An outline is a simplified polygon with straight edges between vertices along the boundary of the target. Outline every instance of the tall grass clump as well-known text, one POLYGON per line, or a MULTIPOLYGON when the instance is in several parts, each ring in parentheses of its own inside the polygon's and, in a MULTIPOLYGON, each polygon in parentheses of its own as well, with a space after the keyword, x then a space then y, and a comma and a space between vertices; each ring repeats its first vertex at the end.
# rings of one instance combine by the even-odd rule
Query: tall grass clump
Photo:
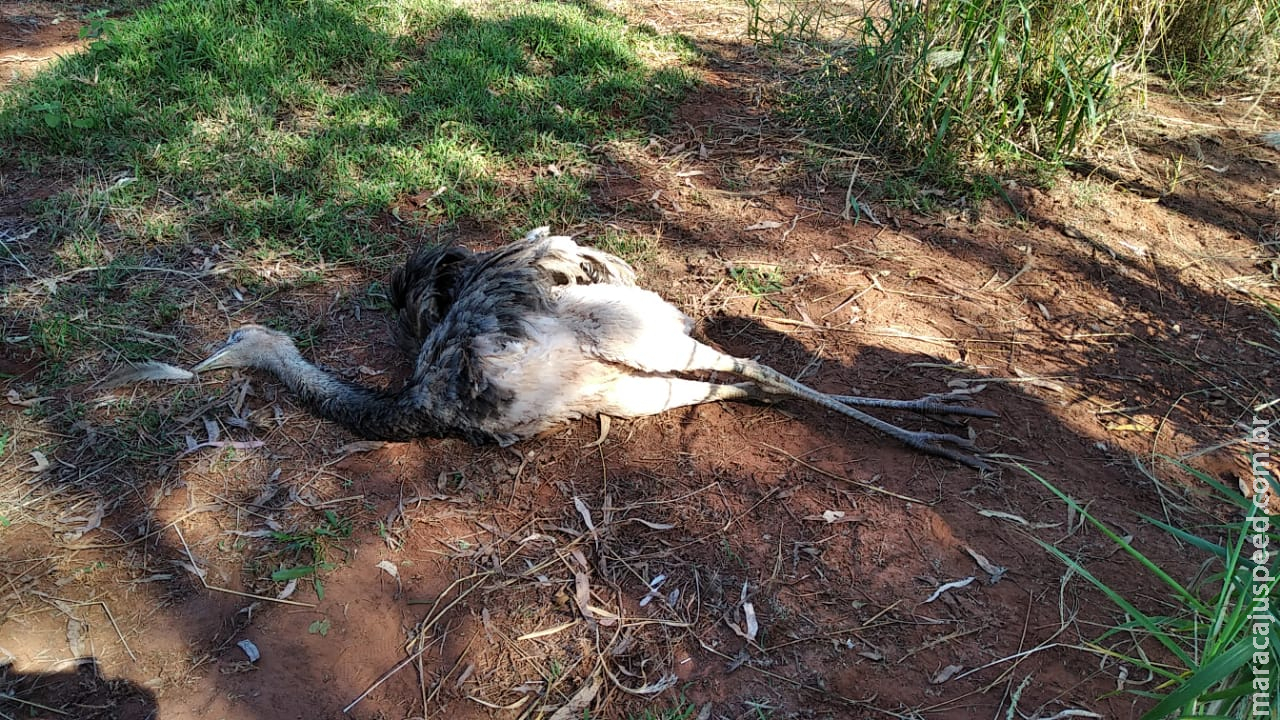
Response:
POLYGON ((748 10, 747 35, 757 40, 767 39, 781 46, 790 40, 814 41, 819 38, 824 27, 837 16, 825 0, 744 0, 748 10))
POLYGON ((862 14, 839 19, 802 12, 809 6, 799 0, 778 0, 766 9, 762 0, 746 0, 756 40, 778 48, 788 39, 802 47, 798 57, 804 69, 788 78, 785 104, 792 117, 827 142, 879 153, 892 166, 943 183, 966 184, 967 179, 990 172, 1054 166, 1099 135, 1135 70, 1158 69, 1179 85, 1227 80, 1258 66, 1273 50, 1280 16, 1279 0, 1102 0, 1096 3, 1065 3, 1052 0, 896 0, 869 4, 862 14))
MULTIPOLYGON (((1166 0, 1150 3, 1147 30, 1150 50, 1150 67, 1166 76, 1176 85, 1209 88, 1240 79, 1244 75, 1277 59, 1277 35, 1280 31, 1280 3, 1276 0, 1166 0)), ((1139 43, 1134 49, 1138 57, 1146 57, 1143 45, 1139 43)))
POLYGON ((1090 138, 1112 105, 1118 42, 1100 29, 1100 7, 1038 0, 937 0, 921 3, 890 0, 884 14, 867 13, 852 30, 852 41, 831 46, 822 65, 793 86, 788 108, 804 125, 824 133, 828 142, 852 141, 887 157, 892 165, 909 167, 940 181, 961 180, 961 168, 976 169, 1022 161, 1056 161, 1090 138))
POLYGON ((1140 608, 1138 597, 1127 597, 1093 574, 1083 563, 1055 545, 1036 540, 1044 549, 1067 566, 1070 572, 1090 582, 1125 614, 1125 621, 1105 631, 1086 646, 1100 655, 1138 669, 1155 681, 1153 686, 1129 690, 1155 703, 1142 717, 1147 720, 1169 717, 1226 719, 1275 717, 1280 699, 1280 593, 1276 592, 1280 571, 1280 528, 1254 503, 1202 473, 1182 467, 1242 512, 1243 520, 1201 527, 1196 533, 1152 517, 1142 517, 1188 551, 1206 560, 1195 578, 1175 578, 1131 543, 1087 511, 1084 507, 1040 476, 1030 473, 1131 559, 1136 571, 1157 578, 1166 591, 1166 600, 1160 609, 1140 608))

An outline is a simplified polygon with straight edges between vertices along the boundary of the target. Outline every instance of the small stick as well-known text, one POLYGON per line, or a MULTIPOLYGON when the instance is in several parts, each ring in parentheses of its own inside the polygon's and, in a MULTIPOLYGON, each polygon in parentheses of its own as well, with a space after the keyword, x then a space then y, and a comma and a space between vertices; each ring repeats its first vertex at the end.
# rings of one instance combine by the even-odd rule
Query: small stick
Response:
POLYGON ((116 632, 124 648, 132 660, 136 663, 138 659, 129 646, 107 604, 102 601, 97 602, 103 609, 116 632))
POLYGON ((850 304, 856 301, 871 290, 878 287, 878 283, 874 281, 864 289, 854 294, 826 313, 820 316, 820 319, 828 316, 839 311, 850 304))
POLYGON ((1034 263, 1032 257, 1028 253, 1028 258, 1021 268, 1017 271, 1007 280, 992 291, 993 292, 1000 292, 1008 287, 1022 275, 1034 267, 1034 263))
POLYGON ((785 456, 803 466, 825 476, 833 479, 851 483, 868 490, 913 503, 927 506, 931 503, 896 493, 872 484, 852 479, 838 475, 806 462, 788 452, 767 443, 760 443, 766 447, 785 456))
POLYGON ((423 648, 415 652, 404 659, 399 663, 384 673, 375 682, 348 705, 341 711, 346 715, 357 704, 387 680, 404 667, 416 660, 430 646, 424 646, 423 648))

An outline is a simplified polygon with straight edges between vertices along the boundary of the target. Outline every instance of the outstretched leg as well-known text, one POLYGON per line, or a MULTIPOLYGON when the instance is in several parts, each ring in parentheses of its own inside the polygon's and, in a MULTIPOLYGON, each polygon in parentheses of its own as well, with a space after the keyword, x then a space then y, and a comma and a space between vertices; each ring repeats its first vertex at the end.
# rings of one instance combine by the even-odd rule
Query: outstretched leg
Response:
POLYGON ((998 414, 986 409, 953 404, 933 398, 923 398, 915 400, 896 400, 880 398, 840 395, 830 395, 828 396, 847 405, 895 409, 904 409, 923 414, 940 414, 959 415, 984 418, 997 418, 998 414))
POLYGON ((972 455, 957 451, 945 445, 951 445, 975 452, 979 449, 968 439, 953 434, 918 431, 910 431, 862 412, 837 398, 818 392, 767 366, 752 360, 725 355, 708 347, 711 352, 721 356, 715 360, 715 366, 709 369, 733 373, 758 382, 767 389, 778 393, 808 400, 870 426, 918 450, 943 457, 979 470, 990 470, 990 466, 972 455))
POLYGON ((934 401, 898 401, 852 396, 832 396, 817 391, 767 366, 753 360, 734 357, 720 352, 687 336, 679 337, 668 336, 661 347, 634 345, 635 351, 626 357, 626 364, 651 372, 715 371, 732 373, 753 381, 765 392, 807 400, 854 419, 921 451, 943 457, 979 470, 989 470, 990 466, 973 455, 955 450, 952 446, 975 452, 979 449, 968 439, 953 434, 907 430, 865 413, 851 406, 894 407, 922 412, 961 414, 982 417, 994 414, 984 410, 955 407, 934 401))
POLYGON ((717 401, 768 400, 770 396, 753 383, 721 384, 676 378, 647 375, 632 375, 619 378, 613 382, 610 390, 599 405, 601 413, 618 417, 639 417, 657 414, 672 409, 717 401))
MULTIPOLYGON (((584 349, 601 359, 651 373, 714 371, 733 373, 758 383, 763 392, 808 400, 870 426, 919 450, 947 458, 979 470, 988 470, 989 466, 974 456, 952 449, 949 445, 972 451, 978 450, 968 439, 950 434, 910 431, 883 421, 856 409, 853 405, 876 405, 861 397, 845 402, 840 398, 853 396, 828 396, 753 360, 731 357, 695 340, 687 334, 690 323, 686 316, 655 293, 635 287, 604 284, 567 286, 559 293, 557 311, 564 317, 575 317, 574 327, 581 337, 584 349)), ((956 411, 943 404, 920 406, 912 408, 926 413, 956 411)), ((740 399, 708 397, 679 404, 690 404, 718 399, 740 399)), ((982 415, 982 411, 962 412, 953 414, 982 415)), ((719 386, 739 388, 736 392, 749 392, 740 386, 719 386)), ((674 402, 664 407, 680 406, 674 402)), ((890 403, 878 407, 894 407, 890 403)))

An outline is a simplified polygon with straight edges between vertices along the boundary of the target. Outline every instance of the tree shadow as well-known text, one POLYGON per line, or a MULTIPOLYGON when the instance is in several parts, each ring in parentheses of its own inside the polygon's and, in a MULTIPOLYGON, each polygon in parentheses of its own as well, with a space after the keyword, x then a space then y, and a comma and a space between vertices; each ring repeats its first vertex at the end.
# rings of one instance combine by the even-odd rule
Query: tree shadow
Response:
MULTIPOLYGON (((1039 486, 1011 466, 993 478, 912 451, 842 417, 798 401, 769 407, 735 404, 697 406, 635 421, 616 421, 597 458, 590 422, 521 445, 536 480, 508 490, 505 473, 478 474, 471 482, 485 488, 487 529, 475 554, 460 551, 458 577, 467 577, 467 566, 497 575, 476 581, 480 592, 450 604, 434 621, 441 644, 433 653, 431 688, 449 686, 448 668, 501 666, 487 644, 466 641, 492 623, 508 637, 558 627, 556 642, 524 641, 519 651, 530 666, 549 665, 580 638, 633 637, 627 651, 600 650, 606 662, 625 662, 638 647, 650 655, 644 678, 670 670, 680 678, 685 699, 730 704, 750 696, 786 708, 917 710, 931 671, 961 658, 1002 657, 1053 639, 1077 644, 1093 640, 1089 628, 1111 621, 1112 611, 1068 592, 1072 626, 1063 633, 1059 605, 1043 599, 1057 590, 1062 573, 1028 542, 1026 530, 975 512, 989 509, 1049 528, 1032 534, 1075 552, 1095 552, 1092 538, 1063 538, 1056 528, 1062 512, 1039 486), (593 600, 627 619, 601 635, 556 598, 580 581, 557 566, 526 576, 542 555, 508 566, 501 548, 536 529, 582 551, 593 600), (934 607, 923 601, 938 584, 973 574, 985 580, 934 607), (750 599, 763 634, 749 641, 728 626, 742 626, 744 597, 750 599), (974 551, 1008 568, 1007 578, 990 584, 971 558, 974 551), (641 605, 651 581, 666 576, 660 599, 641 605), (667 621, 690 629, 673 635, 662 629, 667 621)), ((1089 446, 1093 440, 1045 415, 1041 401, 1003 385, 974 400, 1002 412, 1000 420, 975 422, 980 445, 998 452, 1009 429, 1034 422, 1048 443, 1027 462, 1073 465, 1065 487, 1094 499, 1099 517, 1132 531, 1158 564, 1175 566, 1181 551, 1152 542, 1152 529, 1132 526, 1131 505, 1160 503, 1155 489, 1133 486, 1128 468, 1102 453, 1086 456, 1063 441, 1089 446)), ((1062 695, 1102 712, 1122 712, 1126 699, 1096 700, 1114 688, 1089 656, 1057 652, 1028 662, 1027 672, 1055 671, 1051 680, 1027 690, 1026 702, 1048 705, 1062 695)), ((708 333, 722 348, 795 373, 815 359, 805 344, 754 319, 728 316, 710 324, 708 333)), ((835 393, 856 382, 866 368, 904 370, 939 358, 870 349, 849 363, 827 358, 809 383, 835 393)), ((999 669, 948 685, 935 700, 969 697, 985 716, 1000 709, 1004 694, 981 694, 999 669)), ((1136 596, 1159 593, 1158 580, 1141 578, 1118 562, 1093 568, 1111 586, 1136 596)), ((892 373, 905 399, 945 387, 949 375, 937 371, 892 373)), ((427 475, 440 465, 437 449, 428 443, 415 448, 409 477, 427 475)), ((556 705, 590 681, 584 669, 575 667, 567 682, 542 700, 556 705)), ((439 711, 458 712, 459 694, 433 692, 439 711)), ((936 423, 891 416, 892 421, 938 428, 936 423)))
MULTIPOLYGON (((1277 220, 1274 210, 1263 207, 1249 207, 1242 203, 1229 204, 1217 198, 1189 189, 1176 187, 1172 189, 1154 187, 1142 176, 1126 176, 1114 168, 1102 166, 1086 160, 1076 160, 1068 166, 1071 171, 1089 179, 1099 178, 1148 199, 1155 200, 1162 206, 1195 222, 1218 227, 1226 232, 1249 238, 1261 248, 1265 249, 1277 241, 1277 220)), ((1227 194, 1240 184, 1254 185, 1280 182, 1280 169, 1276 163, 1248 162, 1246 170, 1232 169, 1216 179, 1215 186, 1225 186, 1227 194)), ((1141 144, 1143 150, 1153 155, 1166 156, 1167 149, 1150 143, 1141 144)), ((1213 165, 1207 161, 1203 165, 1213 165)))
MULTIPOLYGON (((703 619, 728 661, 685 637, 680 647, 699 669, 688 675, 706 695, 739 655, 744 673, 777 661, 762 652, 799 639, 822 650, 791 656, 806 702, 821 703, 823 686, 857 699, 872 685, 887 701, 909 707, 931 680, 914 662, 908 671, 891 664, 918 656, 941 668, 961 657, 971 667, 990 660, 989 648, 967 645, 948 656, 929 627, 969 632, 1009 653, 1021 650, 1008 628, 1055 628, 1060 620, 1052 597, 1061 575, 1019 530, 975 515, 974 504, 1046 524, 1060 522, 1060 507, 1012 468, 993 479, 919 455, 829 412, 787 402, 777 408, 701 407, 627 424, 596 454, 583 449, 595 430, 584 422, 555 437, 526 444, 544 458, 520 466, 543 477, 537 488, 489 467, 501 453, 444 443, 378 451, 368 465, 352 468, 290 447, 319 442, 305 430, 224 427, 235 439, 268 439, 252 465, 226 466, 250 478, 228 502, 256 532, 266 508, 251 503, 281 466, 303 465, 279 482, 307 485, 312 475, 336 466, 384 519, 411 489, 428 489, 440 476, 465 467, 469 491, 492 500, 466 507, 467 517, 511 534, 540 518, 566 527, 581 516, 571 491, 579 491, 598 514, 609 495, 618 507, 646 507, 645 520, 682 528, 674 541, 637 522, 616 531, 615 565, 645 562, 650 579, 669 561, 684 570, 685 612, 703 619), (1014 579, 932 606, 888 610, 888 625, 875 625, 879 613, 910 590, 925 596, 940 581, 975 573, 968 546, 1011 567, 1014 579), (742 583, 754 586, 770 644, 758 647, 725 629, 723 617, 740 624, 742 583), (685 508, 663 503, 709 484, 720 492, 685 508), (514 502, 520 514, 504 518, 492 497, 514 502), (799 600, 807 592, 824 598, 817 610, 799 600), (849 523, 827 521, 823 513, 839 510, 849 523)), ((1174 268, 1139 262, 1088 239, 1063 254, 1006 289, 1029 328, 1063 337, 1054 350, 1078 393, 1039 393, 1010 380, 1020 341, 989 319, 989 297, 949 299, 936 325, 949 350, 964 349, 974 383, 991 382, 974 402, 1001 412, 1000 421, 976 424, 980 446, 1035 462, 1071 493, 1095 500, 1094 512, 1150 541, 1153 533, 1133 520, 1135 506, 1158 507, 1162 499, 1097 427, 1088 394, 1152 410, 1200 445, 1221 441, 1230 428, 1206 423, 1219 400, 1243 414, 1275 381, 1243 369, 1229 388, 1205 368, 1226 359, 1261 371, 1270 360, 1263 350, 1238 348, 1231 325, 1215 320, 1236 305, 1181 280, 1174 268), (1060 299, 1052 284, 1082 282, 1102 286, 1119 324, 1092 331, 1096 313, 1060 299)), ((364 557, 335 572, 322 608, 297 611, 207 589, 184 569, 152 596, 157 604, 194 623, 172 630, 221 669, 241 662, 234 641, 244 635, 255 612, 276 618, 276 635, 295 634, 264 661, 296 681, 286 689, 318 712, 336 712, 403 656, 396 642, 386 641, 383 666, 328 670, 325 640, 305 630, 315 620, 347 617, 343 603, 377 592, 380 604, 350 624, 413 627, 419 608, 390 600, 388 581, 364 559, 386 546, 381 538, 352 541, 364 557)), ((68 412, 45 427, 75 444, 77 467, 55 467, 48 482, 55 490, 106 503, 98 535, 115 537, 87 548, 122 560, 141 549, 145 571, 195 560, 202 571, 220 563, 211 542, 192 548, 172 530, 176 520, 198 510, 173 500, 159 513, 153 501, 199 479, 191 466, 128 454, 128 444, 103 444, 113 417, 68 412)), ((735 315, 712 318, 705 332, 723 348, 807 377, 819 390, 915 397, 947 388, 954 358, 903 350, 870 333, 841 334, 829 354, 761 319, 735 315)), ((561 90, 525 67, 501 102, 488 92, 493 58, 462 55, 446 68, 477 100, 441 122, 486 142, 529 150, 547 133, 567 142, 590 141, 620 104, 649 110, 665 96, 605 83, 584 90, 594 119, 545 112, 561 90), (520 132, 493 138, 485 120, 505 104, 536 115, 520 132)), ((709 213, 694 223, 670 206, 645 215, 652 173, 622 157, 610 157, 620 174, 641 179, 619 193, 639 200, 628 220, 660 226, 665 240, 678 251, 786 253, 785 235, 743 232, 739 215, 709 213)), ((1027 260, 1014 246, 1039 241, 1031 230, 1008 228, 995 243, 946 228, 907 228, 899 233, 935 255, 926 272, 953 266, 981 280, 996 270, 1011 278, 1027 260)), ((341 231, 353 206, 337 203, 335 213, 311 220, 291 202, 228 209, 227 218, 290 238, 316 230, 341 231)), ((396 121, 421 129, 442 117, 428 87, 361 87, 338 98, 334 111, 350 113, 392 94, 396 121)), ((326 163, 323 142, 300 148, 306 172, 268 157, 244 179, 248 186, 281 180, 338 198, 345 188, 313 171, 326 163)), ((277 69, 245 57, 215 69, 178 18, 169 18, 180 83, 202 73, 262 77, 277 69)), ((111 122, 127 129, 126 138, 195 131, 189 117, 158 119, 121 107, 111 122)), ((427 138, 352 122, 332 130, 375 145, 372 154, 396 152, 427 138)), ((920 261, 867 255, 848 265, 912 279, 898 290, 939 289, 928 275, 912 277, 920 261)), ((1042 703, 1083 683, 1101 693, 1101 682, 1083 660, 1071 657, 1071 675, 1030 691, 1042 703)), ((288 92, 253 84, 247 104, 269 108, 270 126, 289 124, 288 92)), ((352 348, 335 351, 351 368, 388 357, 374 347, 380 332, 365 325, 352 348)), ((720 174, 677 179, 725 202, 744 202, 750 189, 720 186, 720 174)), ((449 587, 449 567, 406 578, 407 592, 438 598, 449 587)), ((257 690, 281 683, 273 673, 246 673, 214 678, 218 689, 257 690)), ((314 28, 289 26, 262 42, 301 36, 318 52, 349 53, 314 28)), ((798 227, 839 241, 867 241, 872 231, 805 220, 798 227)), ((511 21, 518 32, 553 36, 578 49, 573 30, 526 18, 511 21)), ((466 629, 484 628, 487 604, 468 599, 447 615, 466 629)), ((633 594, 619 602, 638 614, 639 578, 608 574, 593 554, 593 572, 633 594)), ((246 700, 241 710, 261 718, 277 717, 285 696, 246 700)), ((1097 570, 1113 585, 1156 594, 1113 563, 1097 570)), ((357 48, 372 53, 391 40, 350 21, 357 48)), ((167 421, 129 431, 179 440, 189 426, 167 421)), ((460 634, 442 641, 441 661, 450 668, 467 654, 460 634)), ((537 589, 539 606, 553 606, 568 577, 561 573, 537 589)), ((413 81, 441 71, 424 57, 392 78, 413 81)), ((417 560, 438 551, 435 528, 418 527, 417 560)), ((405 676, 376 696, 394 706, 392 689, 412 698, 416 689, 405 676)), ((243 592, 259 571, 208 582, 243 592)), ((1106 623, 1112 614, 1096 604, 1081 608, 1081 621, 1106 623)), ((1050 529, 1038 537, 1095 553, 1087 539, 1063 539, 1050 529)), ((87 134, 50 139, 76 151, 95 141, 87 134)), ((762 210, 782 215, 796 210, 792 200, 771 198, 762 210)), ((367 636, 338 631, 330 644, 370 645, 367 636)), ((448 21, 454 31, 472 30, 484 22, 463 14, 448 21)), ((982 689, 994 672, 954 687, 956 696, 982 689)), ((156 707, 146 688, 128 687, 139 708, 156 707)), ((46 687, 75 679, 30 678, 33 699, 46 687)), ((1173 563, 1176 551, 1153 542, 1152 558, 1173 563)), ((174 416, 192 413, 201 403, 190 397, 171 408, 174 416)), ((788 693, 762 676, 752 687, 765 693, 788 693)), ((1031 216, 1036 225, 1067 233, 1053 218, 1031 216)), ((232 279, 212 279, 221 297, 231 297, 232 279)), ((577 57, 570 50, 555 74, 568 74, 577 57)), ((82 385, 70 392, 77 404, 90 396, 82 385)), ((443 516, 438 521, 460 537, 470 537, 443 516)), ((233 104, 241 94, 230 84, 222 100, 233 104)), ((704 163, 693 145, 681 161, 704 163)), ((463 157, 449 173, 472 173, 463 157)), ((893 422, 918 423, 913 416, 894 413, 893 422)), ((159 59, 147 73, 171 72, 159 59)), ((715 112, 686 120, 714 122, 715 112)), ((575 3, 599 14, 597 3, 575 3)))
POLYGON ((44 673, 25 673, 16 671, 11 664, 0 665, 0 709, 6 716, 48 720, 71 717, 83 720, 155 720, 159 718, 157 701, 152 690, 126 680, 105 678, 94 659, 78 660, 75 668, 64 672, 44 673))
MULTIPOLYGON (((739 190, 716 168, 732 161, 737 141, 714 145, 713 140, 733 137, 745 112, 767 126, 775 120, 733 90, 720 85, 676 113, 689 119, 674 145, 701 149, 665 161, 687 178, 655 189, 675 194, 684 209, 657 208, 648 219, 681 252, 696 246, 707 248, 721 261, 736 250, 785 265, 814 265, 788 245, 816 248, 823 261, 865 273, 890 272, 903 283, 889 291, 888 301, 917 306, 951 346, 1006 367, 1033 358, 1017 350, 1024 338, 1038 336, 1053 349, 1058 368, 1081 386, 1063 399, 1075 406, 1088 395, 1101 395, 1132 414, 1151 413, 1204 448, 1236 433, 1231 424, 1277 393, 1268 371, 1275 350, 1240 341, 1242 337, 1268 338, 1273 324, 1254 303, 1224 286, 1217 291, 1189 280, 1185 270, 1200 261, 1174 265, 1179 259, 1110 244, 1064 222, 1065 212, 1011 198, 1016 217, 967 225, 891 215, 882 226, 839 222, 840 208, 819 192, 805 205, 760 204, 743 209, 750 192, 730 208, 698 199, 739 190), (1102 303, 1084 304, 1073 286, 1099 289, 1102 303), (756 219, 773 221, 776 229, 753 233, 742 229, 756 219), (1232 415, 1226 421, 1206 422, 1224 400, 1232 415), (936 295, 935 308, 906 298, 913 292, 936 295), (1002 343, 1011 348, 1002 358, 987 350, 1002 343), (993 307, 1009 307, 1007 319, 992 317, 993 307)), ((1260 209, 1233 207, 1209 193, 1165 193, 1161 204, 1180 216, 1245 237, 1261 247, 1273 219, 1260 209)), ((662 176, 631 157, 609 156, 620 177, 662 176)), ((719 43, 702 48, 728 62, 742 49, 719 43)), ((788 129, 784 123, 759 136, 761 146, 788 129)), ((1139 181, 1134 191, 1155 197, 1159 193, 1139 181)), ((866 341, 868 336, 842 332, 837 337, 866 341)), ((1087 171, 1122 180, 1092 165, 1087 171)), ((599 200, 610 204, 618 198, 603 192, 599 200)), ((1178 451, 1195 449, 1180 441, 1178 451)), ((792 313, 784 321, 802 320, 792 313)))
MULTIPOLYGON (((185 434, 213 442, 197 398, 123 393, 104 406, 88 376, 101 374, 88 359, 103 346, 126 358, 155 357, 156 345, 132 345, 98 325, 76 328, 79 309, 97 308, 91 319, 173 339, 174 324, 193 336, 191 318, 153 319, 154 301, 130 307, 133 292, 155 269, 185 292, 208 292, 214 305, 236 294, 243 279, 183 270, 180 256, 212 235, 245 253, 312 248, 320 258, 346 258, 389 235, 379 233, 397 203, 412 211, 404 196, 451 188, 437 199, 447 219, 478 198, 506 202, 512 189, 539 215, 577 193, 578 176, 494 177, 492 159, 527 161, 659 121, 661 105, 688 83, 681 71, 651 67, 626 43, 612 43, 593 20, 622 21, 587 2, 584 18, 530 12, 496 20, 456 8, 447 11, 429 36, 394 36, 370 26, 348 4, 317 2, 284 11, 263 7, 257 24, 243 25, 218 18, 224 6, 210 4, 190 13, 141 11, 145 18, 112 26, 89 52, 64 59, 56 70, 17 90, 0 111, 6 149, 2 167, 26 178, 19 160, 48 155, 72 164, 85 156, 133 170, 106 192, 92 170, 81 173, 66 201, 73 216, 117 189, 153 195, 144 204, 179 197, 191 212, 154 244, 112 232, 94 283, 62 282, 18 317, 4 318, 5 337, 28 337, 22 360, 4 364, 5 384, 25 399, 44 395, 21 418, 22 432, 46 439, 48 466, 34 479, 40 498, 89 508, 54 528, 71 533, 68 552, 100 555, 123 576, 129 567, 161 579, 135 587, 159 607, 180 606, 182 623, 161 622, 193 660, 212 657, 222 666, 243 662, 236 646, 264 598, 236 596, 258 580, 261 569, 248 565, 202 582, 194 574, 216 564, 220 546, 188 524, 214 504, 268 513, 251 502, 262 488, 225 488, 222 500, 190 491, 192 466, 202 458, 181 452, 185 434), (243 166, 231 185, 209 185, 214 155, 257 142, 264 151, 243 166), (299 139, 284 155, 270 151, 269 134, 287 132, 299 139), (248 118, 252 139, 227 132, 226 118, 248 118), (360 180, 351 184, 337 171, 354 169, 360 180)), ((40 235, 0 260, 5 287, 21 288, 39 271, 58 269, 59 236, 40 235)), ((38 578, 58 569, 41 548, 43 529, 6 529, 8 557, 38 578)), ((4 212, 41 212, 34 189, 4 212)), ((315 693, 348 702, 356 691, 336 682, 315 693)), ((251 284, 264 295, 296 287, 287 281, 251 284)), ((93 237, 111 223, 71 228, 93 237)), ((236 447, 220 446, 234 464, 236 447)))

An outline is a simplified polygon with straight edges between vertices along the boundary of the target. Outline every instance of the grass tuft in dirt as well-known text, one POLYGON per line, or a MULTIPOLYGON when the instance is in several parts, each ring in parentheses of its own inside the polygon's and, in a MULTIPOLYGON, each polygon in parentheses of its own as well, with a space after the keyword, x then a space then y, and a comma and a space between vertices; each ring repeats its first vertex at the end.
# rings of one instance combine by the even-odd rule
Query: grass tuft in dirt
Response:
POLYGON ((338 541, 349 539, 353 531, 352 520, 340 516, 332 510, 324 510, 323 520, 310 529, 291 531, 273 531, 270 538, 283 545, 281 562, 283 566, 269 574, 272 582, 288 582, 310 577, 318 600, 324 600, 324 586, 320 575, 337 566, 328 560, 328 553, 338 541))
POLYGON ((852 136, 856 145, 869 148, 943 184, 960 185, 964 180, 961 166, 981 171, 1006 165, 1054 162, 1089 140, 1112 107, 1119 39, 1098 29, 1095 8, 1048 3, 1005 1, 974 3, 947 0, 928 4, 891 3, 885 17, 868 15, 857 20, 852 41, 827 47, 823 60, 795 82, 786 102, 791 115, 808 127, 819 128, 826 143, 852 136))
POLYGON ((1180 88, 1196 87, 1210 89, 1245 78, 1249 72, 1257 71, 1275 62, 1279 46, 1275 36, 1280 28, 1280 4, 1272 0, 1230 0, 1223 2, 1204 0, 1167 0, 1151 4, 1148 10, 1152 66, 1180 88))
POLYGON ((1120 661, 1157 680, 1154 688, 1130 691, 1157 702, 1141 717, 1150 720, 1171 716, 1216 718, 1265 717, 1269 709, 1258 705, 1273 693, 1258 689, 1280 687, 1280 662, 1265 648, 1280 648, 1276 609, 1280 571, 1280 535, 1272 519, 1253 502, 1203 472, 1178 465, 1241 512, 1242 520, 1200 528, 1194 533, 1163 520, 1143 515, 1144 520, 1167 534, 1169 539, 1204 557, 1200 572, 1192 579, 1177 579, 1136 547, 1133 541, 1105 524, 1074 499, 1035 472, 1026 471, 1133 560, 1142 571, 1157 577, 1169 593, 1165 611, 1156 613, 1143 610, 1138 598, 1125 597, 1090 572, 1084 564, 1053 544, 1034 538, 1035 542, 1067 566, 1071 572, 1093 584, 1123 612, 1128 620, 1102 633, 1090 646, 1106 662, 1120 661))
POLYGON ((776 308, 785 312, 785 310, 773 297, 782 292, 785 279, 781 268, 773 264, 757 264, 732 265, 729 269, 729 274, 738 289, 754 299, 753 312, 758 310, 762 301, 767 301, 776 308))
POLYGON ((1128 70, 1158 69, 1179 87, 1218 85, 1264 67, 1275 52, 1274 29, 1280 25, 1280 4, 1255 0, 1213 3, 1196 0, 1078 5, 1031 0, 942 0, 938 2, 873 4, 856 16, 828 18, 820 3, 782 2, 763 15, 759 1, 752 0, 749 31, 757 41, 775 48, 798 43, 801 70, 788 79, 783 101, 789 115, 827 143, 878 153, 892 167, 935 184, 984 196, 985 175, 1037 172, 1053 168, 1098 137, 1113 114, 1126 85, 1138 80, 1128 70))

